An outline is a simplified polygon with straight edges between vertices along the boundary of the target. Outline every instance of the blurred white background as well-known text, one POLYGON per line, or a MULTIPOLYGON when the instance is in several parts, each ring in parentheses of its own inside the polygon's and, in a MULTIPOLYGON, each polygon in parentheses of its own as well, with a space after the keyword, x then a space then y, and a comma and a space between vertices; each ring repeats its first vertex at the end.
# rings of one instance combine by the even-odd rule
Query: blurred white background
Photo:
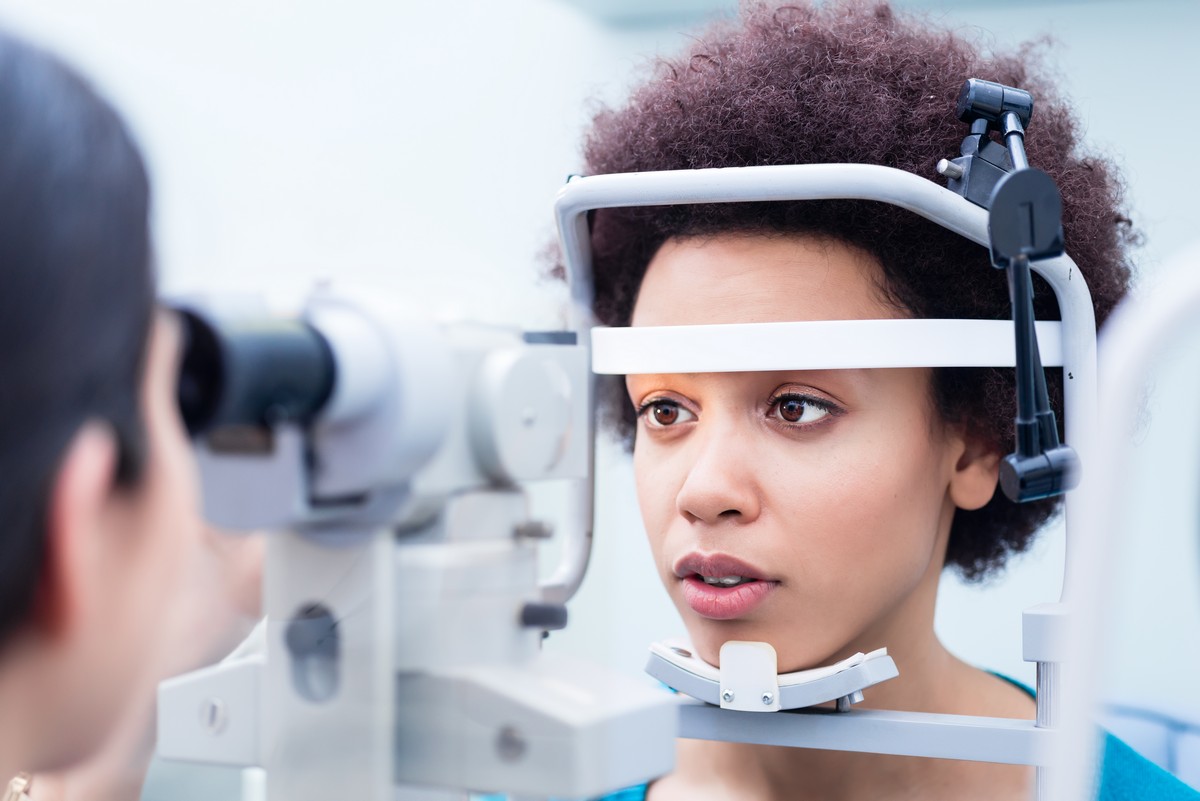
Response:
MULTIPOLYGON (((701 0, 469 0, 459 3, 289 0, 0 0, 0 22, 58 51, 92 77, 128 117, 150 161, 155 191, 155 223, 164 289, 172 292, 203 287, 301 291, 319 277, 381 286, 427 312, 546 327, 558 322, 561 288, 540 279, 543 250, 553 235, 552 198, 567 174, 579 168, 580 137, 598 101, 618 101, 651 54, 683 47, 696 23, 731 4, 701 0)), ((1149 286, 1164 258, 1198 236, 1191 137, 1200 128, 1193 49, 1200 5, 1189 0, 1062 2, 948 0, 905 4, 1001 47, 1049 33, 1062 78, 1077 103, 1092 147, 1116 156, 1125 168, 1136 222, 1146 235, 1139 280, 1149 286)), ((1159 407, 1194 408, 1198 392, 1195 347, 1180 349, 1184 367, 1162 377, 1150 402, 1155 415, 1143 431, 1144 466, 1131 472, 1130 488, 1148 498, 1137 543, 1123 557, 1122 616, 1112 624, 1111 685, 1114 697, 1158 706, 1200 720, 1200 684, 1184 679, 1200 658, 1200 601, 1195 452, 1200 445, 1194 414, 1157 414, 1159 407)), ((603 483, 593 567, 572 609, 572 626, 549 640, 550 646, 584 654, 632 673, 640 672, 646 644, 681 628, 650 566, 625 457, 614 448, 601 453, 603 483)), ((1062 532, 1052 529, 1001 578, 982 588, 946 580, 936 624, 950 646, 969 661, 1032 682, 1032 667, 1021 662, 1020 611, 1058 595, 1062 558, 1062 532)))

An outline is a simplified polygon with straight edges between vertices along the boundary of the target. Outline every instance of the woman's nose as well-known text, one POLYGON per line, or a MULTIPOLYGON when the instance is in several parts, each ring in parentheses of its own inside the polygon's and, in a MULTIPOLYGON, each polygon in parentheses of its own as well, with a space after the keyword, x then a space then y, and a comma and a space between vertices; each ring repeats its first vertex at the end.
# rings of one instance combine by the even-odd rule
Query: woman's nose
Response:
POLYGON ((735 523, 748 523, 758 518, 761 508, 761 501, 752 458, 745 437, 732 430, 713 430, 694 439, 695 455, 676 498, 677 511, 691 522, 714 524, 724 521, 735 523))

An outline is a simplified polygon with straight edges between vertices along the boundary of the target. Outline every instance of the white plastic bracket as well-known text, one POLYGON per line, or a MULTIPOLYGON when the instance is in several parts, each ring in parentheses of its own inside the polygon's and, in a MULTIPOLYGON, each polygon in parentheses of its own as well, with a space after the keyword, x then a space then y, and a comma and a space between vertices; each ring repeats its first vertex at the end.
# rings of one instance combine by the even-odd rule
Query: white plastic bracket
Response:
POLYGON ((777 666, 777 659, 767 643, 733 642, 735 656, 731 658, 721 651, 721 669, 695 656, 692 645, 684 640, 668 640, 651 644, 646 672, 672 689, 714 706, 759 711, 805 708, 836 701, 838 711, 847 711, 851 704, 861 702, 863 690, 900 675, 885 647, 866 654, 857 653, 832 665, 795 671, 768 678, 763 672, 777 666), (762 647, 746 656, 741 654, 747 646, 762 647), (738 661, 761 660, 762 666, 755 661, 747 668, 738 661), (774 703, 763 702, 766 693, 772 694, 774 703), (727 688, 731 697, 726 701, 722 697, 727 688), (735 702, 740 697, 747 706, 735 702), (738 691, 742 685, 750 688, 738 691))
POLYGON ((768 642, 728 641, 720 648, 720 708, 756 712, 773 712, 781 709, 776 651, 768 642))
POLYGON ((158 688, 157 754, 166 759, 236 766, 256 766, 260 760, 259 692, 264 662, 260 654, 226 662, 163 681, 158 688))

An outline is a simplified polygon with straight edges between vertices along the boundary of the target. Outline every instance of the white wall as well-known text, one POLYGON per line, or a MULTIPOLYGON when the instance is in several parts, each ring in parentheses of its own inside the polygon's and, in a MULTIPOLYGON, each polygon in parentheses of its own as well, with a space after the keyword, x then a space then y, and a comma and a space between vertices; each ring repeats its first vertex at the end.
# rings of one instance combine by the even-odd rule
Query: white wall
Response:
MULTIPOLYGON (((300 290, 318 276, 382 285, 425 310, 542 326, 556 321, 559 287, 538 285, 539 253, 553 233, 549 204, 565 176, 578 166, 578 145, 593 97, 619 97, 644 52, 686 44, 678 23, 610 26, 579 7, 551 0, 470 0, 461 3, 291 0, 38 0, 0 0, 0 20, 59 50, 93 76, 129 117, 149 156, 156 190, 156 224, 164 286, 169 290, 214 286, 300 290)), ((1150 237, 1142 259, 1149 280, 1162 258, 1195 237, 1190 145, 1200 117, 1190 96, 1197 70, 1188 63, 1200 5, 1159 2, 922 4, 936 18, 991 33, 999 44, 1048 33, 1055 35, 1063 76, 1081 107, 1091 141, 1123 157, 1138 222, 1150 237)), ((637 672, 648 640, 676 632, 680 627, 651 570, 624 457, 606 451, 594 566, 572 611, 574 624, 550 643, 637 672)), ((1028 679, 1033 675, 1020 660, 1020 609, 1057 596, 1062 537, 1052 533, 1001 580, 982 590, 947 581, 936 625, 953 648, 969 660, 1028 679)), ((1156 516, 1130 568, 1128 612, 1113 631, 1129 645, 1115 652, 1118 685, 1128 694, 1146 690, 1132 656, 1180 642, 1200 643, 1196 614, 1165 616, 1158 605, 1183 604, 1196 612, 1196 562, 1161 537, 1169 529, 1195 540, 1195 511, 1156 516)), ((1144 478, 1177 477, 1171 491, 1186 495, 1196 484, 1166 456, 1144 478)), ((1174 690, 1177 701, 1200 709, 1195 682, 1174 690)), ((1197 388, 1163 384, 1162 399, 1195 397, 1197 388)))
POLYGON ((95 77, 132 121, 151 161, 157 197, 157 228, 165 286, 171 290, 200 285, 308 285, 316 275, 379 282, 419 300, 422 306, 513 320, 555 317, 551 305, 531 289, 539 251, 554 233, 549 210, 553 194, 576 163, 577 142, 588 96, 614 76, 610 35, 588 16, 551 0, 454 3, 272 1, 155 2, 151 0, 51 0, 0 3, 0 18, 57 48, 95 77))

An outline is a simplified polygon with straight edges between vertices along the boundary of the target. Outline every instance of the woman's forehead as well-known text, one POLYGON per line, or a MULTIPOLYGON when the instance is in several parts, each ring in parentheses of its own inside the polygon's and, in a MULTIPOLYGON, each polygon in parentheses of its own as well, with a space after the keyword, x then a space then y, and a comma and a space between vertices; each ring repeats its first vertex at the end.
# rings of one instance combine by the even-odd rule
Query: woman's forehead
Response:
POLYGON ((837 240, 801 235, 730 233, 710 236, 668 240, 651 260, 641 285, 631 320, 634 326, 647 326, 852 319, 882 319, 903 316, 884 296, 882 268, 869 254, 837 240))

